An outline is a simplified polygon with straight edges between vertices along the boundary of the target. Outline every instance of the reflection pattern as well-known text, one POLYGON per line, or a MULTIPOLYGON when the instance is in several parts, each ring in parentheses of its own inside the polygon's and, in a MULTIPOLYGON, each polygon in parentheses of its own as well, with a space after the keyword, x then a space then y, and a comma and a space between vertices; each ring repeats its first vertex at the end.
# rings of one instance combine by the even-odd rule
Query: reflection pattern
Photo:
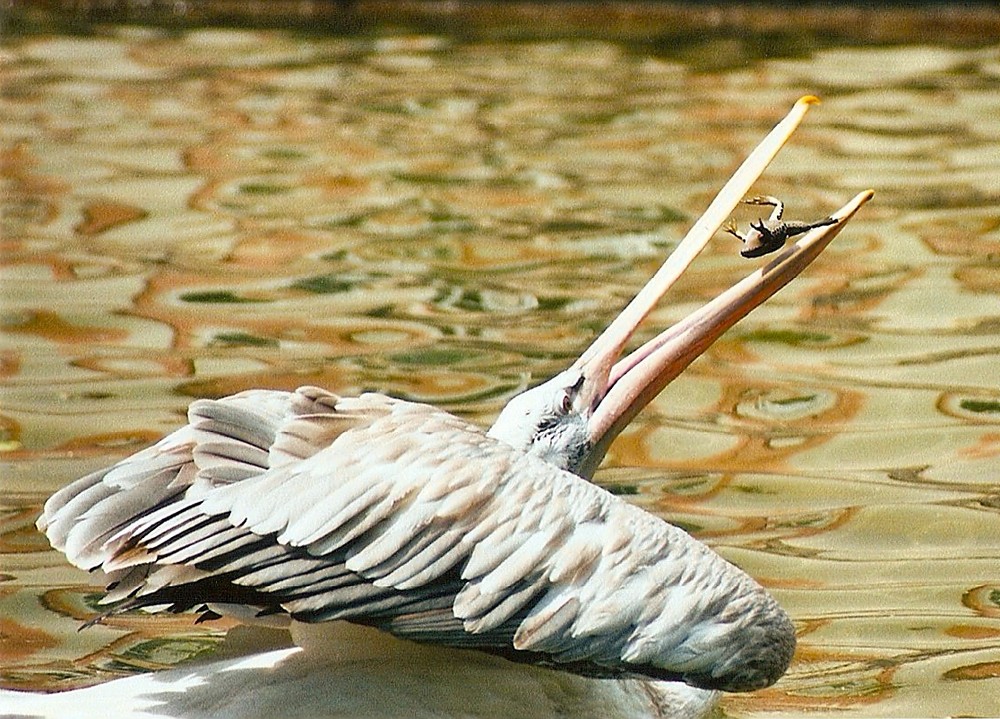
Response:
MULTIPOLYGON (((725 711, 738 716, 837 709, 860 716, 1000 713, 1000 395, 996 334, 1000 321, 1000 196, 995 173, 1000 147, 1000 48, 960 50, 943 47, 831 48, 798 60, 776 59, 737 69, 705 69, 606 42, 461 42, 431 35, 354 40, 219 29, 170 34, 132 28, 93 37, 27 37, 8 44, 3 102, 3 406, 0 433, 5 489, 0 525, 3 686, 51 691, 169 665, 212 649, 227 625, 193 625, 188 617, 125 616, 78 634, 79 622, 93 614, 94 588, 50 550, 32 525, 44 497, 74 477, 131 452, 176 427, 190 398, 315 383, 346 394, 372 389, 434 403, 486 423, 513 392, 563 367, 645 280, 697 210, 789 99, 817 90, 828 98, 766 176, 767 189, 805 216, 820 216, 859 186, 876 187, 879 201, 803 277, 727 335, 654 403, 617 442, 599 481, 694 532, 769 586, 799 623, 800 649, 790 674, 769 691, 725 698, 725 711)), ((733 242, 721 236, 648 327, 672 322, 746 271, 733 242)))

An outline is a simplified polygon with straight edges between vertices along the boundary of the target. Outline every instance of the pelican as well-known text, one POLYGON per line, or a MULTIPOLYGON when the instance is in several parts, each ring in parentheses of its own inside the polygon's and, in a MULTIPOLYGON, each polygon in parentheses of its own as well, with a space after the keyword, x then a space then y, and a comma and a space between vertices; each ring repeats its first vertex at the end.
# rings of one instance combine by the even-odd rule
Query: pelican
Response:
POLYGON ((488 431, 439 409, 374 393, 345 398, 313 386, 290 392, 253 390, 216 400, 197 400, 189 407, 188 423, 153 446, 69 485, 49 498, 37 525, 71 563, 105 579, 108 613, 140 608, 231 615, 253 622, 290 623, 297 647, 216 660, 213 665, 125 679, 72 693, 94 702, 110 684, 132 694, 136 715, 245 716, 504 716, 692 716, 710 709, 719 691, 750 691, 770 685, 786 671, 795 647, 794 625, 772 596, 751 577, 678 528, 589 482, 612 441, 637 413, 723 332, 801 273, 873 194, 862 192, 772 260, 676 324, 619 360, 637 327, 722 225, 817 100, 802 97, 745 161, 651 280, 570 368, 510 400, 488 431), (378 681, 402 685, 401 698, 382 704, 378 681), (492 709, 493 693, 507 689, 508 710, 492 709), (202 694, 212 709, 192 708, 202 694), (446 697, 434 688, 450 681, 446 697))

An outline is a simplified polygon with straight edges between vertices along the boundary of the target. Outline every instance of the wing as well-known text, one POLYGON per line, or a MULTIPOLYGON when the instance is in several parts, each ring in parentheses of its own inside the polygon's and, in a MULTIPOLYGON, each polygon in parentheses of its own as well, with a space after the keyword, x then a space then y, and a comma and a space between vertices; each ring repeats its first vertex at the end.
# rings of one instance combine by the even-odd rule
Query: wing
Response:
POLYGON ((188 408, 188 424, 152 446, 112 466, 75 481, 50 497, 36 526, 47 535, 53 547, 64 552, 73 564, 88 570, 98 567, 104 558, 100 548, 110 534, 141 513, 220 486, 253 477, 269 469, 297 461, 318 451, 352 418, 334 411, 338 397, 318 388, 304 387, 293 393, 267 390, 252 390, 218 400, 197 400, 188 408))
MULTIPOLYGON (((177 610, 218 602, 254 606, 260 613, 283 612, 307 622, 343 619, 376 626, 403 638, 495 652, 516 660, 543 663, 597 676, 639 675, 684 680, 701 687, 746 690, 772 683, 786 669, 795 643, 791 623, 770 596, 752 579, 682 531, 583 480, 486 436, 481 430, 435 408, 372 395, 335 401, 325 415, 302 417, 286 424, 286 436, 316 433, 331 441, 321 449, 309 438, 285 460, 232 482, 216 481, 138 514, 108 533, 92 555, 118 582, 112 595, 125 606, 166 605, 177 610)), ((237 425, 215 425, 220 441, 247 433, 237 425)))

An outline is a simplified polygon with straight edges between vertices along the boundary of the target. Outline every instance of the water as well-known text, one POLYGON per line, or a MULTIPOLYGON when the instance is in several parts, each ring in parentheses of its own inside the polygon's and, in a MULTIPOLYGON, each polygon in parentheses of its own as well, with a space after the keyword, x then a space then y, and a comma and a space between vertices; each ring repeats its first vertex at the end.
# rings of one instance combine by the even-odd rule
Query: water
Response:
MULTIPOLYGON (((487 424, 513 392, 564 367, 644 282, 744 155, 800 94, 824 97, 757 188, 786 200, 788 218, 816 220, 868 186, 878 194, 812 268, 726 336, 660 396, 614 445, 598 481, 695 533, 770 587, 797 622, 801 645, 790 673, 772 689, 724 699, 726 715, 985 716, 1000 714, 1000 216, 1000 37, 997 20, 926 36, 911 13, 889 42, 854 42, 835 14, 813 16, 807 37, 717 30, 674 27, 676 45, 635 40, 625 19, 601 40, 601 18, 579 19, 572 32, 505 33, 502 12, 489 32, 444 25, 378 26, 357 34, 105 24, 85 32, 27 30, 2 49, 3 265, 0 448, 3 452, 0 684, 49 691, 162 667, 212 649, 226 625, 194 626, 187 617, 121 617, 79 634, 97 589, 53 552, 32 526, 44 497, 77 476, 116 460, 177 427, 191 398, 315 383, 345 394, 372 389, 435 404, 487 424)), ((648 325, 650 333, 686 313, 756 266, 738 257, 734 240, 722 234, 648 325)), ((859 20, 858 35, 886 19, 859 20)))

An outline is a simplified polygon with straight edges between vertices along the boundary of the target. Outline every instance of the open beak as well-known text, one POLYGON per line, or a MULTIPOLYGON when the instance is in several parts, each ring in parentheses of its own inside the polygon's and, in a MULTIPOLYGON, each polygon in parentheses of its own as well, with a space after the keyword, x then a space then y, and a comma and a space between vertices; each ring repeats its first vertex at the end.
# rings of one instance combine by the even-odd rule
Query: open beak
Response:
POLYGON ((704 248, 797 127, 816 98, 809 96, 800 99, 788 114, 751 153, 663 265, 623 311, 574 364, 585 379, 580 393, 591 405, 588 427, 591 450, 578 474, 589 478, 602 460, 611 442, 636 414, 725 331, 793 279, 815 259, 864 203, 875 194, 870 190, 860 193, 831 216, 837 223, 811 230, 765 265, 619 361, 622 350, 644 318, 704 248))

